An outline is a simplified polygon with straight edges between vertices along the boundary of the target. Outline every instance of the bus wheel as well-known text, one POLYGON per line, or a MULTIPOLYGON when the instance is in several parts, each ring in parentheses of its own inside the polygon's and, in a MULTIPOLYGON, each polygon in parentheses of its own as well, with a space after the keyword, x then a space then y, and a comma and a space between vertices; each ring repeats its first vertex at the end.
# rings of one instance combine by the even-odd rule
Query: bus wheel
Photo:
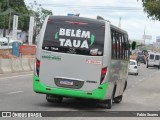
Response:
POLYGON ((63 99, 64 98, 60 96, 48 95, 47 93, 46 98, 46 99, 48 102, 57 103, 62 103, 63 99))
POLYGON ((105 105, 105 106, 107 109, 111 109, 112 108, 112 104, 113 102, 112 97, 110 100, 106 100, 105 105))
POLYGON ((116 103, 120 103, 122 101, 122 97, 124 96, 121 95, 115 98, 114 99, 115 104, 116 103))

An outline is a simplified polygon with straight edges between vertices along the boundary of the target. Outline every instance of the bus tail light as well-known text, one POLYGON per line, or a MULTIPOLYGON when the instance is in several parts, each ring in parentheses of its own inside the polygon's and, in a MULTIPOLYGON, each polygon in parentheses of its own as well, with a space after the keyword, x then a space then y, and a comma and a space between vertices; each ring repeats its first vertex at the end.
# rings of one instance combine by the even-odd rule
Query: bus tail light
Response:
POLYGON ((39 76, 40 64, 40 60, 36 59, 36 71, 38 76, 39 76))
POLYGON ((104 79, 107 72, 107 67, 103 68, 102 67, 101 74, 101 78, 100 85, 102 83, 104 79))

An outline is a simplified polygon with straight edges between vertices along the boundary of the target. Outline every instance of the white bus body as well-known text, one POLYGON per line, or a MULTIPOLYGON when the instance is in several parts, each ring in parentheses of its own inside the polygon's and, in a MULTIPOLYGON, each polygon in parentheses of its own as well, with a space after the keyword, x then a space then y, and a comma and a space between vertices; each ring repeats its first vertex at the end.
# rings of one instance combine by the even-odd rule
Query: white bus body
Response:
POLYGON ((73 97, 91 99, 102 101, 106 103, 106 108, 111 108, 112 100, 118 103, 122 100, 122 96, 125 89, 127 85, 128 67, 129 60, 128 43, 128 37, 127 32, 121 29, 110 24, 110 22, 103 20, 98 20, 80 17, 72 16, 48 16, 45 21, 41 30, 39 38, 37 47, 35 71, 34 76, 34 91, 38 93, 42 93, 47 95, 46 97, 48 101, 52 100, 54 98, 59 101, 61 101, 63 97, 73 97))

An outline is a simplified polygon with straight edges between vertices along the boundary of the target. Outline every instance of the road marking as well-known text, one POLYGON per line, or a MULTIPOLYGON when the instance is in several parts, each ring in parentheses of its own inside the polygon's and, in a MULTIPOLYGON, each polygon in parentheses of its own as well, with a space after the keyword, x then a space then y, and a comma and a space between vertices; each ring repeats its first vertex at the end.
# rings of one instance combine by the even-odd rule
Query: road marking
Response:
POLYGON ((34 75, 32 74, 26 74, 24 75, 20 75, 8 77, 0 78, 0 80, 10 79, 13 78, 26 76, 30 75, 34 75))
POLYGON ((9 92, 8 94, 14 94, 23 92, 25 91, 17 91, 13 92, 9 92))

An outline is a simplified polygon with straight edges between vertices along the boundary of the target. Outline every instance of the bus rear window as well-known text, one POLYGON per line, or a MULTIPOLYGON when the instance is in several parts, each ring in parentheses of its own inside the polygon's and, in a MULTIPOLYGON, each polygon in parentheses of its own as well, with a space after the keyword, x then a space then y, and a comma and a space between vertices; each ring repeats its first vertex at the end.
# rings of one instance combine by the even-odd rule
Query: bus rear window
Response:
POLYGON ((94 21, 84 20, 81 18, 72 19, 72 17, 66 17, 66 19, 62 19, 54 17, 54 19, 52 18, 49 19, 47 24, 43 41, 43 44, 42 49, 50 51, 57 52, 73 54, 86 55, 93 56, 101 56, 103 55, 104 43, 104 36, 105 30, 104 23, 98 21, 94 21))

